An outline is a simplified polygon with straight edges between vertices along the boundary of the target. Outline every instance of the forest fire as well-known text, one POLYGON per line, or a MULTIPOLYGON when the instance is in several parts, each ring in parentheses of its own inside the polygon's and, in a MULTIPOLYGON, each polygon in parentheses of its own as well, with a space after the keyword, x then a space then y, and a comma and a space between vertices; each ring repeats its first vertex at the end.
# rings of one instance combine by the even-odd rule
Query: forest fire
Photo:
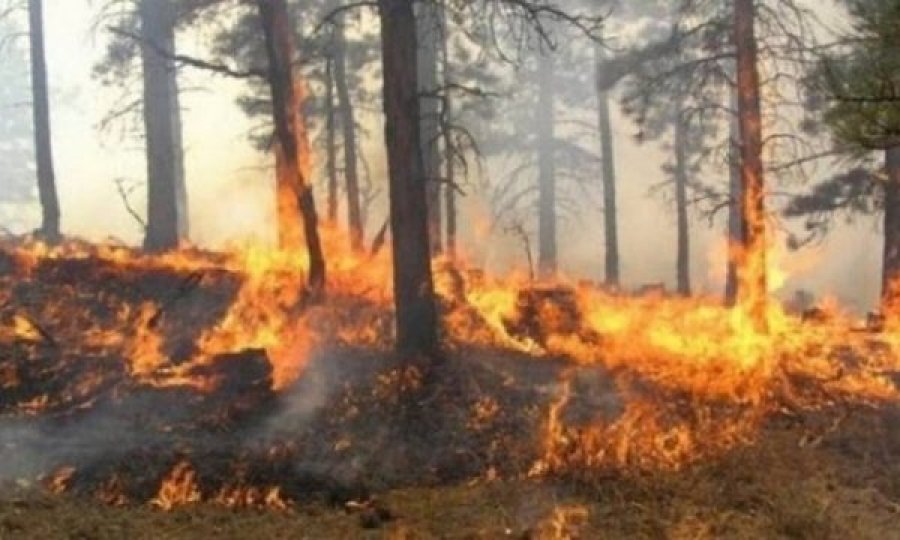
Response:
POLYGON ((0 5, 0 109, 0 538, 170 537, 265 537, 359 537, 361 529, 381 529, 389 538, 882 538, 896 531, 900 509, 900 156, 896 7, 882 1, 739 0, 690 2, 495 0, 476 2, 384 0, 111 1, 88 7, 54 6, 46 37, 42 0, 0 5), (836 216, 882 216, 877 254, 871 232, 836 223, 836 216), (56 42, 90 16, 91 44, 56 42), (647 195, 659 195, 674 212, 674 227, 647 206, 647 195), (701 252, 711 253, 702 281, 695 265, 701 252), (55 71, 63 47, 72 65, 55 71))
MULTIPOLYGON (((824 414, 835 416, 900 400, 892 378, 900 371, 899 342, 891 326, 878 331, 865 327, 839 312, 821 312, 814 321, 789 313, 773 302, 768 309, 768 333, 758 333, 743 310, 724 308, 714 299, 609 292, 588 284, 530 283, 527 279, 485 277, 482 272, 441 264, 436 281, 444 318, 447 355, 479 349, 568 365, 542 381, 503 382, 500 388, 473 395, 464 429, 483 435, 490 448, 497 419, 508 413, 503 384, 547 385, 545 394, 528 406, 537 408, 531 422, 532 433, 511 444, 531 448, 529 465, 502 474, 576 476, 677 469, 753 442, 774 417, 824 414)), ((245 422, 274 396, 292 395, 314 357, 352 348, 387 352, 390 341, 390 293, 384 275, 388 272, 388 255, 334 257, 347 238, 330 229, 323 236, 334 261, 327 302, 313 303, 306 296, 298 255, 253 246, 222 255, 189 250, 153 258, 124 249, 69 243, 51 249, 39 243, 5 244, 3 278, 10 294, 2 328, 18 359, 4 370, 4 412, 40 418, 45 415, 90 414, 91 407, 129 407, 123 395, 142 388, 185 392, 209 406, 189 405, 195 416, 156 426, 163 434, 187 430, 169 443, 152 436, 144 442, 148 448, 170 443, 176 452, 193 431, 245 422), (78 267, 83 275, 68 277, 57 266, 78 267), (33 294, 53 300, 31 304, 33 294), (219 314, 196 319, 197 310, 219 314)), ((302 460, 296 448, 235 457, 243 473, 235 483, 224 469, 202 475, 189 455, 174 462, 157 481, 159 486, 147 501, 161 509, 207 500, 231 506, 285 508, 293 493, 269 473, 257 478, 246 472, 253 460, 282 468, 286 461, 302 460)), ((79 466, 64 459, 46 483, 54 492, 84 481, 100 500, 121 502, 134 500, 134 482, 126 471, 79 479, 79 466)), ((388 370, 380 375, 370 398, 388 405, 419 386, 417 375, 388 370)), ((356 432, 342 432, 330 450, 337 457, 355 445, 356 432)), ((360 407, 344 397, 345 414, 350 419, 360 415, 360 407)), ((497 469, 487 461, 469 473, 496 475, 497 469)))

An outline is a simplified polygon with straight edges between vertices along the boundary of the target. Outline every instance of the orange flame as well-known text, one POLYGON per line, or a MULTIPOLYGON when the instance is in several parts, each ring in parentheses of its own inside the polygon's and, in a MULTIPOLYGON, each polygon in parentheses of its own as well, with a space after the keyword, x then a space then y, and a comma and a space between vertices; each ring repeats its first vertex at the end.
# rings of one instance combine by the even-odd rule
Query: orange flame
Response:
MULTIPOLYGON (((900 329, 889 324, 876 335, 832 305, 821 320, 808 323, 771 300, 766 308, 767 332, 760 332, 748 310, 725 308, 717 297, 673 298, 661 292, 637 297, 611 292, 586 284, 532 284, 523 272, 500 278, 466 267, 461 257, 455 265, 436 260, 436 282, 445 310, 445 335, 450 344, 510 349, 536 356, 563 357, 579 366, 603 369, 615 382, 623 410, 619 417, 576 428, 566 425, 564 411, 575 397, 567 376, 563 378, 557 398, 547 413, 542 457, 534 468, 536 473, 559 471, 573 463, 589 467, 676 467, 753 438, 766 415, 787 403, 792 407, 817 407, 838 397, 856 403, 877 403, 900 398, 889 374, 900 367, 900 329), (811 388, 799 387, 798 381, 808 381, 811 388)), ((300 377, 312 354, 335 343, 386 349, 390 344, 391 323, 390 254, 383 252, 374 258, 351 252, 342 232, 324 227, 323 238, 330 265, 329 299, 321 306, 306 306, 303 291, 306 259, 295 252, 250 245, 231 249, 227 254, 207 254, 186 250, 152 258, 123 248, 66 244, 50 248, 37 242, 11 250, 26 274, 48 259, 99 259, 124 272, 157 268, 183 272, 225 270, 241 277, 240 289, 219 322, 199 335, 193 356, 175 368, 166 356, 159 306, 152 302, 119 308, 117 328, 93 328, 82 335, 85 347, 122 350, 128 359, 128 372, 140 381, 156 385, 191 384, 203 389, 203 382, 192 378, 192 368, 211 362, 218 355, 249 349, 265 349, 272 367, 275 390, 285 388, 300 377)), ((158 498, 164 506, 178 497, 190 499, 192 473, 182 465, 175 483, 181 491, 158 498)), ((33 327, 16 318, 0 332, 24 339, 38 339, 33 327)), ((487 398, 473 409, 473 427, 488 424, 497 406, 487 398)), ((88 318, 48 302, 40 317, 55 318, 61 327, 68 318, 88 318)), ((30 406, 43 407, 48 397, 42 395, 30 406)))
POLYGON ((196 473, 188 461, 184 460, 178 462, 162 481, 156 497, 151 500, 150 504, 164 511, 168 511, 177 507, 196 503, 201 501, 201 493, 197 483, 196 473))

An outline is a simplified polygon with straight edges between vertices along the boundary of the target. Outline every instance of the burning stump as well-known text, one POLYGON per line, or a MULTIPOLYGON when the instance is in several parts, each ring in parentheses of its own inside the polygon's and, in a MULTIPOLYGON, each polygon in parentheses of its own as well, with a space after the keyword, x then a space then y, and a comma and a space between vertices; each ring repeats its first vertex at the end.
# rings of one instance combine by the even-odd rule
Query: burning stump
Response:
POLYGON ((568 336, 577 335, 594 340, 598 337, 582 326, 582 317, 574 289, 558 286, 551 287, 534 287, 519 291, 517 298, 515 314, 503 320, 505 328, 510 335, 533 340, 544 347, 551 336, 568 336))

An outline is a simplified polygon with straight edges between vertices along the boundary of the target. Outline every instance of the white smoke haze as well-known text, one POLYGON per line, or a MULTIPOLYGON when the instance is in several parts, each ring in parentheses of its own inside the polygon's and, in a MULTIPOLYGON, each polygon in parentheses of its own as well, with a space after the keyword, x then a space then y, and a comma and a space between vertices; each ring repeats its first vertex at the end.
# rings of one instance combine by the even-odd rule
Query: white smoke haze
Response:
MULTIPOLYGON (((74 467, 77 471, 104 463, 118 464, 133 452, 157 447, 178 448, 182 441, 170 428, 183 422, 193 425, 195 419, 190 407, 170 406, 173 400, 179 401, 185 398, 184 394, 168 396, 149 390, 128 395, 122 400, 103 398, 90 408, 72 415, 48 416, 40 418, 28 416, 3 418, 0 425, 0 485, 11 483, 31 483, 64 467, 74 467)), ((272 397, 268 413, 258 425, 253 426, 236 439, 231 438, 233 434, 200 428, 191 432, 190 442, 200 447, 218 448, 217 444, 237 444, 239 448, 251 451, 304 432, 324 406, 342 387, 349 378, 343 367, 347 363, 335 362, 334 353, 322 351, 311 358, 303 378, 285 392, 272 397)), ((322 465, 312 459, 299 462, 298 466, 313 469, 322 465)))
MULTIPOLYGON (((98 241, 113 237, 132 244, 140 243, 141 231, 120 200, 115 182, 116 178, 142 183, 146 172, 140 141, 100 133, 97 126, 115 97, 91 77, 92 68, 104 53, 105 38, 93 32, 93 11, 91 3, 51 0, 46 3, 46 29, 55 165, 61 202, 64 232, 98 241)), ((252 238, 271 241, 273 237, 272 210, 274 206, 269 158, 253 149, 246 136, 252 125, 233 102, 242 89, 242 83, 184 68, 182 76, 186 161, 193 242, 203 246, 220 247, 231 241, 252 238)), ((647 196, 649 188, 660 181, 666 156, 658 144, 636 144, 633 125, 614 108, 614 127, 619 196, 621 271, 626 287, 661 282, 673 285, 675 272, 675 212, 660 198, 647 196)), ((876 305, 880 279, 880 237, 875 219, 861 217, 854 224, 839 223, 821 244, 785 256, 783 268, 802 267, 786 281, 780 292, 786 298, 802 287, 820 296, 831 295, 853 310, 863 311, 876 305)), ((483 238, 484 204, 477 200, 477 189, 470 187, 460 218, 462 248, 476 264, 497 270, 525 263, 521 241, 498 230, 489 238, 483 238)), ((579 279, 602 279, 603 253, 602 215, 599 207, 575 220, 562 223, 559 232, 560 264, 564 274, 579 279)), ((721 266, 715 254, 722 252, 724 213, 713 226, 696 216, 690 224, 694 289, 718 295, 721 284, 721 266)), ((386 192, 380 121, 371 111, 359 120, 366 124, 368 137, 363 146, 375 182, 386 192)), ((384 221, 384 200, 375 204, 367 224, 369 236, 384 221)), ((187 52, 202 51, 202 37, 193 42, 179 35, 179 46, 187 52)), ((142 210, 143 197, 138 189, 132 204, 142 210)), ((318 194, 320 207, 325 206, 322 192, 318 194)), ((600 193, 599 170, 595 190, 600 193)))

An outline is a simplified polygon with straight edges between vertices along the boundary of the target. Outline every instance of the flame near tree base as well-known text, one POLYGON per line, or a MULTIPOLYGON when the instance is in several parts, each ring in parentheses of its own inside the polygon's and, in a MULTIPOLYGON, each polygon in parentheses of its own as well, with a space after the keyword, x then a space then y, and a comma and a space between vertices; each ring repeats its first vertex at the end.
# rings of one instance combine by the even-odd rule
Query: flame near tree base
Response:
POLYGON ((161 509, 202 500, 240 506, 284 506, 311 493, 337 492, 346 497, 395 485, 430 485, 482 477, 572 476, 587 479, 619 474, 676 470, 760 440, 771 422, 786 418, 841 418, 854 410, 895 404, 900 331, 869 332, 835 311, 808 322, 770 304, 767 333, 759 333, 741 309, 725 309, 715 299, 615 295, 596 288, 559 283, 536 285, 514 277, 496 279, 443 262, 436 265, 447 359, 438 373, 423 373, 390 354, 392 322, 388 254, 372 259, 345 253, 346 238, 334 231, 325 231, 326 252, 331 254, 328 300, 314 305, 304 301, 302 256, 254 247, 218 254, 189 250, 152 258, 121 248, 68 243, 52 249, 28 242, 7 245, 0 254, 3 362, 0 366, 2 428, 13 436, 3 477, 43 477, 48 485, 92 495, 112 504, 152 502, 161 509))

